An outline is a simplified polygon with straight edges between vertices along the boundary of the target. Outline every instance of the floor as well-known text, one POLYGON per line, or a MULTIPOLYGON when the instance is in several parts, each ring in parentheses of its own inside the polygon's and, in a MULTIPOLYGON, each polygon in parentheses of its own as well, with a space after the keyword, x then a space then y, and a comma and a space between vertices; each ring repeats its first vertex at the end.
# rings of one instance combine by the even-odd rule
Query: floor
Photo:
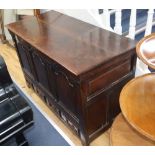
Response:
MULTIPOLYGON (((5 44, 0 44, 0 53, 3 57, 4 58, 8 68, 10 74, 13 80, 15 80, 22 90, 33 100, 35 105, 37 108, 46 118, 56 129, 64 138, 70 145, 76 145, 80 146, 82 145, 79 138, 72 133, 57 117, 44 103, 35 93, 32 89, 28 88, 24 79, 24 78, 19 62, 18 58, 14 49, 5 44)), ((89 144, 92 146, 106 146, 110 145, 109 137, 110 129, 109 130, 105 132, 89 144)))

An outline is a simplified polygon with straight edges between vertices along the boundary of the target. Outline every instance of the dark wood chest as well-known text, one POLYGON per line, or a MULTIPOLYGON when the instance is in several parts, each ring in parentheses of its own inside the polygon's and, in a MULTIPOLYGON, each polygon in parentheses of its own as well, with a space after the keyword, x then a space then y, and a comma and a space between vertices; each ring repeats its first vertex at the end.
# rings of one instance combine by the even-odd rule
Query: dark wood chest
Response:
POLYGON ((122 88, 128 81, 134 77, 136 57, 135 52, 135 42, 129 39, 89 24, 70 17, 53 11, 51 11, 36 17, 31 17, 15 23, 10 24, 7 26, 14 41, 20 61, 28 86, 33 88, 51 109, 55 111, 59 118, 75 133, 79 136, 83 144, 87 145, 96 137, 108 128, 111 124, 113 119, 120 112, 119 103, 119 94, 122 88))

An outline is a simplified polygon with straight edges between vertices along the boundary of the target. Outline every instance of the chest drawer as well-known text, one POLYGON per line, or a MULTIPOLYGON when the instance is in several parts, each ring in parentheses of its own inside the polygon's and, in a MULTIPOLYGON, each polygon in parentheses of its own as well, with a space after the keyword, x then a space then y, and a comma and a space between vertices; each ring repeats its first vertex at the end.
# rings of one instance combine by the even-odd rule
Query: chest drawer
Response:
POLYGON ((93 79, 88 82, 88 96, 94 95, 93 94, 101 91, 107 87, 108 87, 113 83, 114 83, 121 78, 126 75, 131 71, 131 66, 132 66, 131 62, 131 58, 124 60, 123 62, 118 65, 116 65, 112 68, 111 69, 106 71, 107 72, 102 72, 102 74, 93 79))

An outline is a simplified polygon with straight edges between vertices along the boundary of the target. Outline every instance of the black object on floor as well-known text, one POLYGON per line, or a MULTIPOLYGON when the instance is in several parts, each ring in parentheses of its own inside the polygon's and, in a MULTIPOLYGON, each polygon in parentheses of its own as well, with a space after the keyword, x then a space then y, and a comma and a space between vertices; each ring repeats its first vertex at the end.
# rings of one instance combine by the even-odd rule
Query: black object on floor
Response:
POLYGON ((10 144, 7 142, 11 140, 10 139, 14 138, 17 145, 28 145, 28 143, 25 138, 23 132, 25 130, 28 128, 33 125, 33 115, 31 107, 30 107, 25 99, 19 94, 14 85, 9 74, 5 63, 2 57, 0 55, 0 145, 6 145, 10 144))
POLYGON ((2 57, 1 55, 0 57, 0 86, 5 87, 5 85, 9 85, 12 84, 12 81, 7 69, 7 67, 3 58, 2 57))

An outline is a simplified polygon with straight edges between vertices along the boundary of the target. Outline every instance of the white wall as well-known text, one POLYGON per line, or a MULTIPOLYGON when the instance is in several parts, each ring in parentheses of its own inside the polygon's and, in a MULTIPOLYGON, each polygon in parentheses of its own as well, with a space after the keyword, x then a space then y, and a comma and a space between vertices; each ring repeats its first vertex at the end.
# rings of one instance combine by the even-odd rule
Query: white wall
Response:
MULTIPOLYGON (((75 18, 80 20, 94 25, 97 26, 101 27, 101 26, 97 20, 97 19, 93 17, 90 13, 90 10, 86 9, 53 9, 56 11, 64 14, 75 18)), ((50 10, 44 9, 42 9, 41 12, 42 13, 49 11, 50 10)), ((94 11, 96 10, 91 9, 94 11)))
POLYGON ((11 40, 12 39, 6 27, 5 26, 6 25, 8 24, 16 21, 16 10, 14 9, 5 9, 4 11, 4 27, 5 33, 7 40, 11 40))
POLYGON ((102 27, 102 26, 97 19, 92 16, 89 11, 91 10, 83 9, 57 9, 54 11, 58 11, 59 12, 75 18, 83 21, 94 25, 97 26, 102 27))

